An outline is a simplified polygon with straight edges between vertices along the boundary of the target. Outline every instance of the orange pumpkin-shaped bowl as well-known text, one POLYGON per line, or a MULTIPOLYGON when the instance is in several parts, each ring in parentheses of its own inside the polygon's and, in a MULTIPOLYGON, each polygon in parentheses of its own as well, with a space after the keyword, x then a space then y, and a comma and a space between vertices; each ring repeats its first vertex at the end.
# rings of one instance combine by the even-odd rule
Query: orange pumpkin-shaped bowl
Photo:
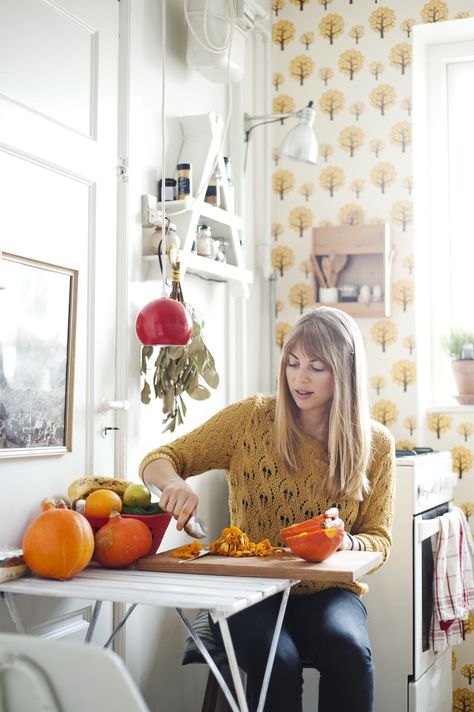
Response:
POLYGON ((286 538, 285 542, 289 549, 297 556, 307 561, 314 562, 320 562, 330 557, 337 550, 343 539, 344 535, 344 529, 340 528, 330 528, 303 532, 286 538))
MULTIPOLYGON (((121 514, 120 516, 125 519, 136 519, 143 522, 150 530, 152 538, 150 548, 146 555, 153 555, 157 552, 171 519, 171 514, 161 513, 145 515, 127 514, 121 514)), ((92 527, 94 534, 109 521, 109 517, 100 517, 83 514, 92 527)))
POLYGON ((284 541, 286 542, 287 538, 303 532, 318 531, 323 528, 322 523, 327 518, 325 513, 304 521, 296 523, 287 527, 281 529, 280 533, 284 541))
POLYGON ((24 534, 22 544, 24 559, 28 567, 35 573, 46 578, 59 579, 69 579, 84 569, 91 560, 94 548, 94 535, 90 525, 81 514, 66 508, 49 508, 38 515, 28 526, 24 534))

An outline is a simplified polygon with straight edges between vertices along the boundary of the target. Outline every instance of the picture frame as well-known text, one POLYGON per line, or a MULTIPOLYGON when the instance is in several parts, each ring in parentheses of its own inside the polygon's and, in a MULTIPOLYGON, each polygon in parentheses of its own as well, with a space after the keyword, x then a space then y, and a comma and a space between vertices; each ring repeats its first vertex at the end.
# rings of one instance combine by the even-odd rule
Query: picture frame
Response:
POLYGON ((0 458, 60 455, 72 450, 72 426, 78 272, 68 268, 4 252, 0 256, 0 458))

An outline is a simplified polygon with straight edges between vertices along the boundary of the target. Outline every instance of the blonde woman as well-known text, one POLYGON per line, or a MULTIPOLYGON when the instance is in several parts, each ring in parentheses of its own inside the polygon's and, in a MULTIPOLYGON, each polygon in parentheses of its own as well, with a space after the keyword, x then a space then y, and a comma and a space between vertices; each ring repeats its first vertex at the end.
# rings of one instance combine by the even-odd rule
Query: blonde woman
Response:
MULTIPOLYGON (((140 470, 144 483, 155 483, 162 491, 161 505, 174 516, 180 530, 197 507, 199 500, 185 479, 211 469, 225 469, 229 486, 230 522, 245 531, 254 542, 268 537, 273 545, 282 544, 279 533, 282 527, 325 513, 346 530, 340 549, 381 551, 386 559, 390 550, 395 459, 393 438, 384 426, 369 420, 364 346, 357 325, 346 313, 331 307, 318 307, 301 317, 287 338, 282 355, 277 396, 257 395, 227 407, 191 433, 150 453, 142 462, 140 470)), ((353 712, 372 712, 374 703, 374 676, 365 610, 361 597, 369 588, 363 583, 320 583, 304 581, 292 589, 274 663, 265 708, 266 712, 299 712, 302 708, 302 659, 309 659, 320 672, 319 712, 349 709, 353 712)), ((275 596, 228 619, 239 664, 247 672, 247 693, 250 710, 255 710, 280 600, 275 596)), ((211 623, 215 636, 219 638, 219 629, 211 623)))

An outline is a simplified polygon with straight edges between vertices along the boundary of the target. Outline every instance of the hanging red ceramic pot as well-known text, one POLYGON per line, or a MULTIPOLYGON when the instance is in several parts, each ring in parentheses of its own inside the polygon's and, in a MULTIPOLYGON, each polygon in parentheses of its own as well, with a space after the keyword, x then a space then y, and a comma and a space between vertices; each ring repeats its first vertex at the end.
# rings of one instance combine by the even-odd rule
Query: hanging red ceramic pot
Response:
POLYGON ((191 338, 193 326, 191 317, 183 304, 171 298, 162 297, 147 304, 141 309, 137 317, 135 326, 137 335, 143 345, 186 345, 191 338))

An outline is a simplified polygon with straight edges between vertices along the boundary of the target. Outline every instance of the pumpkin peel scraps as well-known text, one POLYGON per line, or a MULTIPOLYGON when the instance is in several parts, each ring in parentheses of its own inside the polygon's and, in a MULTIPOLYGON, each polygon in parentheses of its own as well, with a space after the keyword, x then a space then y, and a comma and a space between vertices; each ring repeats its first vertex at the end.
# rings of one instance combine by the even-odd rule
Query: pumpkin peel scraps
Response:
POLYGON ((175 558, 184 559, 188 559, 197 556, 204 547, 204 546, 196 541, 194 541, 190 544, 184 545, 178 548, 171 552, 171 556, 175 558))
POLYGON ((237 527, 232 526, 223 529, 220 537, 209 545, 209 549, 212 554, 223 556, 239 557, 248 556, 255 556, 264 557, 274 553, 284 553, 284 548, 272 546, 269 540, 265 539, 258 543, 252 542, 247 535, 237 527))

